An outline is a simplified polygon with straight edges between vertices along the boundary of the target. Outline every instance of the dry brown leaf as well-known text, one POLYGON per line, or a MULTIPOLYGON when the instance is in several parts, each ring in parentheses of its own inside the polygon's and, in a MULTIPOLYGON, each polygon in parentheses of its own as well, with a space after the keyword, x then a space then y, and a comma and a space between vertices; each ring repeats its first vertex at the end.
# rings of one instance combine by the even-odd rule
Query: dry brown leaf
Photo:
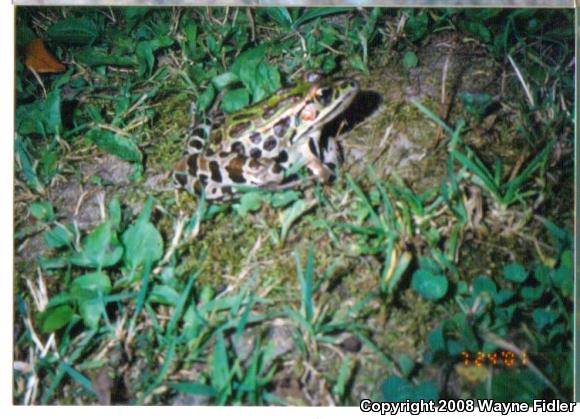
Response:
POLYGON ((37 38, 26 44, 25 55, 25 64, 30 70, 39 73, 58 73, 63 71, 67 68, 55 58, 47 49, 42 39, 37 38))

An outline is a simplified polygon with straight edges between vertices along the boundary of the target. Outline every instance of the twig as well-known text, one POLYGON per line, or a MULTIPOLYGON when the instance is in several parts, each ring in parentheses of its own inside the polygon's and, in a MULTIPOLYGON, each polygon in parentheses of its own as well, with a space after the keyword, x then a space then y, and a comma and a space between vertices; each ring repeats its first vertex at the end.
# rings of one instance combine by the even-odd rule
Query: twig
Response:
POLYGON ((512 57, 508 53, 507 57, 515 71, 518 78, 523 87, 529 102, 530 106, 535 106, 535 103, 532 95, 530 91, 529 87, 525 81, 520 71, 512 57))

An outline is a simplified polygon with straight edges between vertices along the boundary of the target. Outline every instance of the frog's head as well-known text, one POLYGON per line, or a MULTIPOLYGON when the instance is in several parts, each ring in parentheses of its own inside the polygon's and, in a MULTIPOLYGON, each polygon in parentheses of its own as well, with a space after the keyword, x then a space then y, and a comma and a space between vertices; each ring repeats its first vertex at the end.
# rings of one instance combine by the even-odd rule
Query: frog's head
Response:
POLYGON ((343 112, 352 102, 360 90, 359 83, 353 79, 340 79, 327 82, 319 80, 314 80, 310 89, 303 107, 299 112, 298 116, 306 129, 315 126, 321 126, 327 123, 343 112))

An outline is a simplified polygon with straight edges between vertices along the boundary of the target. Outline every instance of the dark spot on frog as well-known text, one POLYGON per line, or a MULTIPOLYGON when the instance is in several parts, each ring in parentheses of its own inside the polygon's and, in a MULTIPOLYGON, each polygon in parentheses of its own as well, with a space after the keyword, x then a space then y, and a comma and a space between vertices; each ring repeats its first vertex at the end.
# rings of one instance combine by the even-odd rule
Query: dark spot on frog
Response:
POLYGON ((255 159, 251 159, 248 164, 249 168, 254 169, 252 170, 257 170, 261 168, 263 168, 262 167, 261 163, 257 160, 255 159))
POLYGON ((231 146, 231 150, 236 153, 242 155, 246 154, 245 153, 245 148, 243 144, 241 142, 237 141, 238 142, 234 142, 231 146))
POLYGON ((174 175, 175 180, 183 187, 186 185, 188 180, 187 175, 181 174, 182 173, 178 173, 174 175))
POLYGON ((313 155, 317 156, 318 158, 318 152, 315 140, 314 138, 310 137, 308 142, 309 148, 313 155))
POLYGON ((270 136, 265 142, 263 146, 264 150, 269 151, 271 151, 276 147, 277 143, 276 138, 272 136, 270 136))
POLYGON ((198 177, 200 183, 204 186, 206 186, 208 181, 208 177, 206 175, 202 174, 201 173, 198 177))
POLYGON ((229 156, 230 156, 231 153, 223 151, 218 154, 218 156, 221 158, 225 158, 229 156))
POLYGON ((284 150, 282 150, 275 159, 276 162, 279 163, 283 163, 287 161, 288 161, 288 153, 284 150))
POLYGON ((195 150, 202 150, 204 145, 202 141, 195 139, 191 139, 193 140, 189 141, 189 147, 193 148, 195 150))
POLYGON ((274 126, 274 134, 278 137, 282 137, 287 131, 290 124, 290 117, 286 117, 281 120, 275 125, 274 126))
POLYGON ((250 157, 255 159, 259 159, 261 156, 261 150, 258 148, 253 148, 250 152, 250 157))
POLYGON ((254 144, 259 144, 261 140, 261 134, 257 132, 253 132, 250 136, 250 141, 254 144))
POLYGON ((191 175, 196 176, 198 168, 197 167, 197 162, 199 154, 194 154, 190 155, 187 161, 189 172, 191 175))
POLYGON ((237 156, 236 158, 232 159, 226 167, 226 170, 231 180, 236 183, 244 183, 246 180, 242 173, 244 165, 246 161, 246 158, 242 156, 237 156))
POLYGON ((251 126, 251 122, 247 121, 246 122, 242 122, 237 124, 230 129, 229 133, 230 137, 235 138, 241 136, 244 131, 251 126))
POLYGON ((226 194, 231 195, 233 192, 232 188, 229 186, 224 186, 223 188, 222 186, 222 190, 221 188, 223 194, 226 194))
POLYGON ((222 178, 219 165, 216 161, 209 161, 209 166, 211 174, 211 179, 216 182, 218 182, 218 183, 222 181, 222 178))
POLYGON ((214 156, 217 153, 214 150, 210 149, 209 149, 205 152, 205 156, 208 157, 214 156))
POLYGON ((278 174, 282 172, 283 172, 284 168, 280 165, 279 164, 275 164, 272 169, 272 171, 274 174, 278 174))

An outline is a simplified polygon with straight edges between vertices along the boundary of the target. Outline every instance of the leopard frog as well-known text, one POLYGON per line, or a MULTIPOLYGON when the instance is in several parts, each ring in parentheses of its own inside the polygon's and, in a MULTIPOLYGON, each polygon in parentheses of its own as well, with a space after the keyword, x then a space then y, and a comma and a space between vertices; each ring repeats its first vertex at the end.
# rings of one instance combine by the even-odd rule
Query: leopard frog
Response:
POLYGON ((311 73, 305 76, 294 86, 280 90, 271 97, 252 106, 226 116, 215 117, 211 122, 193 125, 188 132, 186 156, 175 164, 174 177, 177 185, 193 192, 200 192, 203 187, 207 201, 225 199, 236 195, 236 187, 245 186, 264 188, 275 188, 285 182, 287 169, 296 164, 305 165, 314 176, 326 180, 333 172, 338 160, 337 148, 333 138, 321 143, 321 132, 324 125, 341 113, 350 105, 359 90, 358 82, 351 79, 324 81, 320 75, 311 73))

